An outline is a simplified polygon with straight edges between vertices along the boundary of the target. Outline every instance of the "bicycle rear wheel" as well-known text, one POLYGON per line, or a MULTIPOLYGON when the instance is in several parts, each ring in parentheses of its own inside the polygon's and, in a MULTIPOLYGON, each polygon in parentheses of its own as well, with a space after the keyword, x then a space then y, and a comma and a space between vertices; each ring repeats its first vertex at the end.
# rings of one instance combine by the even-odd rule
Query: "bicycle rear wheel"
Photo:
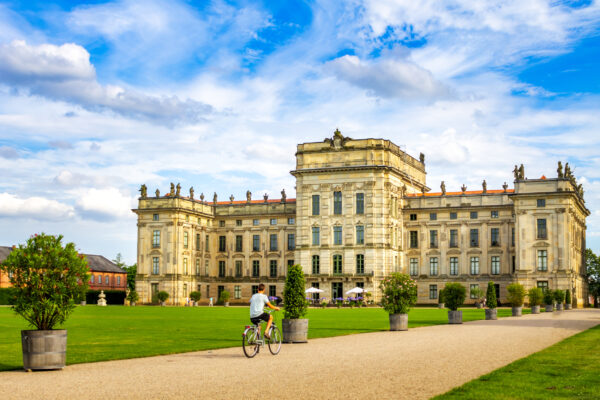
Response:
POLYGON ((270 351, 273 355, 277 355, 280 351, 282 342, 282 335, 279 329, 275 326, 271 327, 270 338, 268 341, 268 346, 270 351))
POLYGON ((257 342, 257 330, 250 328, 245 331, 242 337, 243 339, 242 343, 243 347, 243 351, 246 357, 251 358, 255 356, 258 352, 259 346, 260 346, 257 342))

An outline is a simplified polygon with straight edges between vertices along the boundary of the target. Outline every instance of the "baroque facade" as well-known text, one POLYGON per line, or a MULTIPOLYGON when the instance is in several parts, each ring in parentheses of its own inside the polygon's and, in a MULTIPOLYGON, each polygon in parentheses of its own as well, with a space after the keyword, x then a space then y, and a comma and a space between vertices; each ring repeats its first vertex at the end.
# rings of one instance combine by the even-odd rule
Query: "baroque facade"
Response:
POLYGON ((583 199, 583 190, 572 175, 567 163, 564 170, 559 162, 558 178, 526 179, 522 165, 514 170, 514 189, 488 190, 485 180, 479 191, 446 192, 444 182, 439 193, 431 193, 426 184, 425 155, 415 159, 390 141, 382 139, 349 139, 336 130, 333 137, 317 143, 304 143, 297 146, 296 167, 291 173, 296 179, 296 199, 288 199, 283 190, 281 199, 252 200, 250 191, 244 201, 218 201, 216 193, 210 202, 202 195, 196 200, 192 187, 188 196, 181 195, 179 186, 172 185, 167 195, 148 196, 146 185, 142 185, 138 208, 133 210, 138 216, 138 271, 136 286, 142 302, 150 302, 158 290, 168 291, 170 304, 183 304, 191 291, 200 291, 205 302, 226 290, 231 293, 231 302, 247 302, 259 283, 265 283, 269 295, 281 296, 288 264, 302 264, 308 285, 324 290, 321 296, 327 298, 346 297, 345 292, 354 286, 364 287, 376 300, 380 297, 379 281, 390 272, 402 272, 412 275, 418 282, 420 304, 437 304, 438 293, 446 282, 461 282, 469 293, 475 286, 485 290, 489 281, 494 281, 500 301, 506 300, 506 286, 513 282, 554 289, 571 289, 577 305, 582 305, 587 297, 584 256, 587 209, 583 199))

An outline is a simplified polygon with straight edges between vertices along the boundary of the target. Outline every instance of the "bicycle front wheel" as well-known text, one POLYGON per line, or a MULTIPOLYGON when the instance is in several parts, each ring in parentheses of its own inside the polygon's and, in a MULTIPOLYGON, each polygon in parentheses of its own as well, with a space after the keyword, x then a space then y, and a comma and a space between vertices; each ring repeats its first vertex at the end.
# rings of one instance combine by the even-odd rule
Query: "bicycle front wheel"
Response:
POLYGON ((273 355, 277 355, 280 351, 282 342, 282 335, 279 329, 275 326, 274 325, 271 329, 270 338, 268 341, 268 346, 270 351, 273 355))
POLYGON ((258 353, 259 345, 257 342, 257 333, 255 329, 247 329, 243 335, 243 339, 242 343, 243 347, 243 351, 246 357, 251 358, 255 356, 258 353))

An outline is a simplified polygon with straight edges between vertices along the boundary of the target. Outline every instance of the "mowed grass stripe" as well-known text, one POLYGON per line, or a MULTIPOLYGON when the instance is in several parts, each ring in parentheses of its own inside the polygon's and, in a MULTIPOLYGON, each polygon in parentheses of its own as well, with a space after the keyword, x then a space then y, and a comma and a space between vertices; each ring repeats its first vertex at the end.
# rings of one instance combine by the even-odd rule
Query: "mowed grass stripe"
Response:
POLYGON ((434 398, 438 400, 453 399, 496 399, 500 400, 525 399, 600 399, 600 324, 598 326, 577 334, 539 352, 519 360, 434 398))
MULTIPOLYGON (((241 346, 241 334, 245 325, 249 324, 249 309, 245 307, 163 307, 141 306, 135 307, 113 306, 104 307, 85 306, 77 308, 67 321, 64 327, 68 332, 67 364, 113 360, 241 346)), ((378 331, 389 330, 388 314, 380 308, 330 309, 309 309, 309 338, 319 338, 378 331)), ((24 320, 7 307, 0 307, 0 370, 22 369, 22 361, 20 331, 29 328, 24 320)), ((409 328, 447 323, 447 309, 414 308, 409 312, 409 328)), ((484 310, 463 309, 464 322, 484 318, 484 310)), ((499 317, 510 316, 510 309, 498 309, 499 317)), ((282 312, 274 313, 276 322, 281 323, 282 312)))

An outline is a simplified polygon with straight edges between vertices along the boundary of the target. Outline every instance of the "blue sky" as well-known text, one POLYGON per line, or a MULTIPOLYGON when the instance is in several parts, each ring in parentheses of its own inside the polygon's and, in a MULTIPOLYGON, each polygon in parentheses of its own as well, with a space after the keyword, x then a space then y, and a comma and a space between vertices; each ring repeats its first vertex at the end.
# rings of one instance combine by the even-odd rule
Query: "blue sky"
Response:
POLYGON ((588 219, 588 246, 600 252, 600 111, 600 5, 595 1, 403 1, 381 0, 324 1, 175 1, 0 1, 0 196, 0 244, 23 243, 32 232, 63 233, 83 251, 112 257, 121 252, 127 262, 135 262, 136 242, 135 205, 139 186, 145 182, 152 194, 158 187, 164 194, 172 181, 181 183, 185 193, 192 185, 197 195, 243 198, 247 189, 258 199, 265 193, 277 197, 282 188, 294 197, 294 155, 296 143, 324 140, 337 128, 352 138, 381 137, 390 139, 412 155, 426 154, 429 187, 437 191, 442 179, 449 190, 458 190, 463 183, 475 190, 485 178, 489 188, 500 188, 505 181, 512 185, 512 166, 524 163, 527 177, 556 176, 556 161, 569 162, 585 190, 586 203, 592 214, 588 219))

